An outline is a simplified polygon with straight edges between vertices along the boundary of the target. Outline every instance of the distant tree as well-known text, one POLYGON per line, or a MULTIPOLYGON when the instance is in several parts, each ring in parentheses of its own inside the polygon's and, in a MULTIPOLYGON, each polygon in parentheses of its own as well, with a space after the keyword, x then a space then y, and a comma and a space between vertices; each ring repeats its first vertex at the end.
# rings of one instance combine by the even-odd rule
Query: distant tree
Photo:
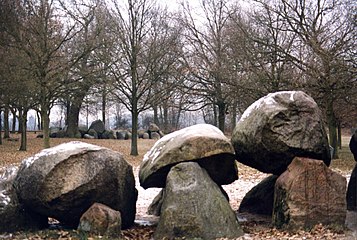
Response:
MULTIPOLYGON (((21 134, 21 141, 20 150, 26 151, 27 145, 27 112, 37 104, 35 100, 36 92, 36 86, 34 85, 32 69, 29 67, 30 61, 27 55, 19 47, 14 36, 18 36, 20 31, 18 21, 29 15, 24 14, 25 5, 21 5, 20 1, 8 1, 4 0, 0 2, 1 9, 0 14, 1 37, 0 44, 0 50, 3 54, 1 60, 0 76, 1 80, 1 90, 3 94, 1 94, 1 100, 4 104, 5 110, 5 122, 6 134, 7 138, 9 134, 9 110, 11 110, 13 119, 16 123, 16 116, 19 120, 19 131, 21 134), (15 116, 18 111, 19 115, 15 116)), ((13 122, 13 129, 15 124, 13 122)))
POLYGON ((217 116, 218 127, 224 132, 225 126, 226 112, 230 104, 229 99, 229 83, 231 79, 230 69, 233 68, 229 57, 228 36, 226 33, 230 17, 236 10, 228 0, 209 0, 207 1, 201 1, 200 9, 202 14, 195 12, 190 6, 188 1, 182 3, 183 16, 182 21, 185 31, 183 31, 186 44, 185 53, 187 66, 190 72, 190 76, 189 81, 193 83, 189 88, 191 88, 191 92, 196 95, 198 104, 201 101, 202 106, 213 106, 213 111, 217 116))
POLYGON ((297 88, 298 75, 295 67, 291 60, 281 53, 283 48, 285 54, 295 51, 294 45, 295 34, 287 31, 288 25, 279 14, 275 12, 266 4, 261 6, 257 6, 250 12, 243 14, 239 12, 231 18, 231 29, 228 33, 230 36, 230 46, 233 59, 236 63, 234 68, 238 74, 244 74, 244 76, 237 76, 238 81, 235 83, 238 91, 243 98, 247 99, 249 103, 269 93, 284 90, 292 90, 297 88))
POLYGON ((137 141, 138 119, 139 114, 153 106, 155 101, 160 101, 160 95, 155 95, 154 89, 157 87, 159 82, 165 80, 166 71, 173 60, 171 56, 170 45, 174 44, 177 38, 177 32, 173 31, 167 31, 164 29, 171 29, 167 25, 169 16, 166 9, 159 8, 156 2, 152 0, 140 0, 136 1, 128 0, 124 4, 114 0, 115 7, 112 11, 115 18, 116 27, 115 31, 117 39, 116 48, 112 50, 114 63, 112 66, 112 74, 115 79, 114 92, 119 102, 123 104, 130 112, 132 116, 132 126, 131 155, 138 155, 137 141))
POLYGON ((65 26, 62 22, 64 16, 60 14, 60 10, 55 0, 31 0, 20 4, 20 7, 10 9, 15 12, 14 24, 9 27, 6 31, 10 37, 14 47, 23 53, 28 60, 26 66, 31 76, 36 92, 36 97, 41 115, 43 133, 44 147, 49 147, 49 114, 52 106, 62 93, 64 84, 63 79, 63 75, 68 69, 68 62, 65 56, 66 43, 75 35, 74 26, 68 21, 65 26))
POLYGON ((35 101, 36 91, 35 86, 32 80, 32 72, 25 67, 28 66, 28 59, 23 53, 15 48, 9 48, 8 50, 11 54, 4 56, 5 61, 1 65, 5 67, 6 71, 2 71, 3 76, 4 78, 2 82, 4 89, 6 93, 6 98, 8 102, 6 106, 7 110, 5 110, 5 116, 7 124, 7 133, 9 129, 9 123, 8 125, 9 117, 9 109, 12 109, 12 117, 19 120, 19 133, 21 133, 21 144, 19 150, 26 151, 27 147, 27 114, 30 109, 34 107, 38 103, 35 101), (16 117, 16 112, 18 114, 16 117))
POLYGON ((107 52, 110 47, 112 37, 108 33, 108 29, 110 29, 109 14, 103 1, 92 1, 86 2, 74 0, 70 1, 63 1, 62 6, 69 18, 77 23, 76 34, 69 43, 70 50, 67 52, 67 56, 71 61, 72 64, 67 76, 68 86, 64 100, 65 100, 67 109, 67 117, 66 121, 67 129, 67 136, 74 137, 78 132, 79 113, 85 96, 89 94, 90 89, 99 84, 102 84, 102 80, 106 78, 105 71, 108 67, 105 63, 105 58, 108 58, 108 53, 102 55, 103 52, 107 52))

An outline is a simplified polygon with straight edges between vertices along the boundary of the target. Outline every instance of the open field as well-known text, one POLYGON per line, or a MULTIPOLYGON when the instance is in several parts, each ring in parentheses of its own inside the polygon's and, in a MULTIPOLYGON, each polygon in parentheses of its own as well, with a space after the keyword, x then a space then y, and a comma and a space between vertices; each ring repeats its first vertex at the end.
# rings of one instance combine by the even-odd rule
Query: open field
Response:
MULTIPOLYGON (((309 232, 301 231, 290 233, 278 230, 270 226, 269 219, 250 219, 241 223, 243 228, 246 233, 245 237, 239 239, 357 239, 357 235, 346 229, 331 229, 321 226, 317 226, 309 232)), ((38 152, 42 149, 42 139, 37 139, 35 133, 29 133, 28 146, 28 151, 22 152, 18 151, 19 146, 19 142, 3 140, 3 145, 0 145, 0 174, 8 165, 19 165, 22 160, 38 152)), ((237 210, 240 202, 246 192, 268 175, 261 173, 256 170, 238 163, 239 173, 239 179, 234 183, 224 187, 230 197, 230 202, 234 210, 237 210)), ((137 178, 138 169, 144 155, 152 146, 156 140, 138 140, 139 156, 134 157, 130 155, 130 141, 126 140, 96 140, 80 139, 82 141, 106 147, 122 153, 127 161, 133 166, 134 172, 137 178)), ((28 232, 23 232, 12 234, 6 234, 0 235, 0 239, 104 239, 100 236, 84 237, 79 235, 78 232, 71 230, 48 230, 30 233, 28 232)), ((332 161, 331 168, 348 178, 355 164, 353 157, 348 147, 350 136, 343 136, 343 146, 339 153, 340 159, 332 161)), ((136 225, 131 229, 123 231, 123 239, 149 239, 150 238, 156 226, 142 226, 136 225)), ((151 191, 145 190, 138 186, 139 193, 139 197, 137 205, 138 209, 137 219, 141 220, 146 218, 145 212, 148 205, 159 189, 151 191)), ((70 141, 78 141, 78 139, 51 139, 51 146, 70 141)), ((19 138, 19 135, 15 134, 11 138, 19 138)))

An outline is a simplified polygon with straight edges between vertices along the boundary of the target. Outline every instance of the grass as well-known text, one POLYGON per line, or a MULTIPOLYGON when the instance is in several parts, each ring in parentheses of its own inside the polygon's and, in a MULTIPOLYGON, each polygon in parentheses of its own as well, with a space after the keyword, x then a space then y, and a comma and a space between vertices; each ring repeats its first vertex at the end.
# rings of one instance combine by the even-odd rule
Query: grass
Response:
MULTIPOLYGON (((130 148, 131 140, 113 140, 91 139, 81 139, 59 138, 53 138, 50 140, 51 146, 55 146, 62 143, 73 141, 81 141, 105 147, 122 153, 128 162, 135 167, 139 166, 142 159, 145 153, 152 147, 156 140, 150 140, 138 139, 138 146, 139 156, 130 156, 130 148)), ((20 142, 16 141, 11 141, 3 140, 3 144, 0 147, 0 169, 10 165, 19 165, 22 160, 33 155, 37 153, 43 149, 42 138, 36 138, 36 133, 28 133, 28 142, 27 151, 18 151, 20 142)), ((17 134, 12 134, 10 138, 14 139, 21 137, 17 134)))

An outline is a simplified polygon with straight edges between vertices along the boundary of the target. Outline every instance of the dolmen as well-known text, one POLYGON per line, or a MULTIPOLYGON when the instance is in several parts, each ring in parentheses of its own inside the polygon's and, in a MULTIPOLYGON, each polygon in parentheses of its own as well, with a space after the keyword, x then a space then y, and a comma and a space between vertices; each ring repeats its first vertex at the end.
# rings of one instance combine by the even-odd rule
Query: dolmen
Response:
MULTIPOLYGON (((16 219, 16 215, 20 216, 19 221, 14 221, 11 229, 0 229, 0 231, 13 231, 34 228, 38 229, 47 227, 48 218, 53 218, 59 221, 61 225, 77 229, 82 215, 95 203, 101 203, 114 210, 120 212, 121 222, 121 229, 129 228, 134 222, 136 210, 137 191, 135 187, 135 183, 132 166, 128 164, 121 153, 102 147, 77 141, 73 141, 43 150, 37 154, 22 161, 18 169, 11 171, 6 171, 0 180, 0 200, 6 208, 0 208, 0 217, 13 212, 12 219, 16 219), (34 226, 26 226, 22 223, 29 218, 34 226)), ((7 224, 7 220, 1 217, 0 226, 7 224)))
POLYGON ((282 92, 271 93, 261 98, 248 107, 242 115, 233 132, 231 141, 238 161, 262 172, 272 174, 255 187, 245 196, 238 211, 272 216, 273 223, 276 227, 290 229, 307 228, 319 223, 339 225, 344 226, 346 214, 346 179, 328 168, 331 161, 330 150, 321 112, 316 103, 312 98, 302 91, 280 91, 282 92))
POLYGON ((158 205, 160 217, 159 222, 154 234, 154 239, 172 239, 179 238, 192 239, 196 238, 201 239, 236 238, 243 235, 242 231, 234 212, 231 208, 221 185, 231 183, 238 178, 238 172, 235 161, 234 149, 230 142, 218 128, 208 124, 198 124, 166 135, 156 142, 150 151, 146 154, 140 167, 139 175, 140 185, 144 188, 156 187, 164 188, 160 194, 161 198, 158 205))
POLYGON ((351 211, 356 211, 357 213, 357 129, 352 136, 350 140, 349 147, 353 155, 356 162, 355 166, 351 174, 351 176, 348 185, 346 198, 347 202, 347 209, 351 211))

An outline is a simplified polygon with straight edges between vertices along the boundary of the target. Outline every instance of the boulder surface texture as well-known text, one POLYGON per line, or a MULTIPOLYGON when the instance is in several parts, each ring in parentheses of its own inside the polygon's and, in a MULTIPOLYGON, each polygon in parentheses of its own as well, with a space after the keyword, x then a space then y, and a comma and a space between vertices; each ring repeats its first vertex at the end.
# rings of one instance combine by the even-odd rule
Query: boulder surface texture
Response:
POLYGON ((232 139, 232 143, 235 149, 238 161, 244 164, 263 172, 278 175, 284 172, 295 156, 305 157, 322 160, 329 166, 331 159, 327 135, 324 128, 321 112, 316 103, 312 98, 303 92, 299 91, 283 91, 269 94, 258 100, 246 109, 236 126, 233 132, 232 139))
POLYGON ((279 228, 295 229, 304 228, 310 228, 317 224, 321 223, 327 225, 331 224, 344 227, 346 216, 346 178, 332 171, 321 161, 296 157, 289 166, 287 170, 277 179, 275 186, 275 192, 273 214, 273 224, 279 228))
POLYGON ((177 165, 172 168, 167 176, 167 180, 161 212, 161 214, 157 228, 154 234, 154 239, 201 239, 236 238, 244 234, 243 233, 234 213, 225 197, 216 183, 212 181, 207 172, 196 163, 192 162, 185 162, 177 165))
POLYGON ((102 203, 116 210, 121 212, 122 222, 122 228, 129 228, 133 223, 135 218, 137 193, 132 167, 126 162, 121 154, 106 148, 81 142, 69 142, 44 150, 30 158, 25 159, 22 163, 14 183, 19 200, 24 205, 26 209, 30 209, 34 212, 43 216, 55 218, 63 224, 73 227, 77 227, 81 216, 93 203, 98 202, 102 203))
POLYGON ((217 128, 208 124, 198 124, 180 130, 167 135, 157 141, 150 151, 146 153, 140 167, 139 176, 140 184, 143 188, 156 187, 165 187, 166 177, 171 167, 179 163, 189 161, 194 161, 199 163, 201 167, 205 168, 212 179, 219 185, 233 183, 238 177, 238 171, 236 165, 233 146, 227 137, 217 128))
POLYGON ((24 206, 19 202, 15 189, 13 187, 13 183, 16 176, 18 172, 18 167, 10 166, 0 175, 0 232, 11 232, 23 230, 36 230, 41 229, 47 227, 48 223, 47 217, 40 216, 35 214, 31 214, 27 211, 24 210, 24 206))

